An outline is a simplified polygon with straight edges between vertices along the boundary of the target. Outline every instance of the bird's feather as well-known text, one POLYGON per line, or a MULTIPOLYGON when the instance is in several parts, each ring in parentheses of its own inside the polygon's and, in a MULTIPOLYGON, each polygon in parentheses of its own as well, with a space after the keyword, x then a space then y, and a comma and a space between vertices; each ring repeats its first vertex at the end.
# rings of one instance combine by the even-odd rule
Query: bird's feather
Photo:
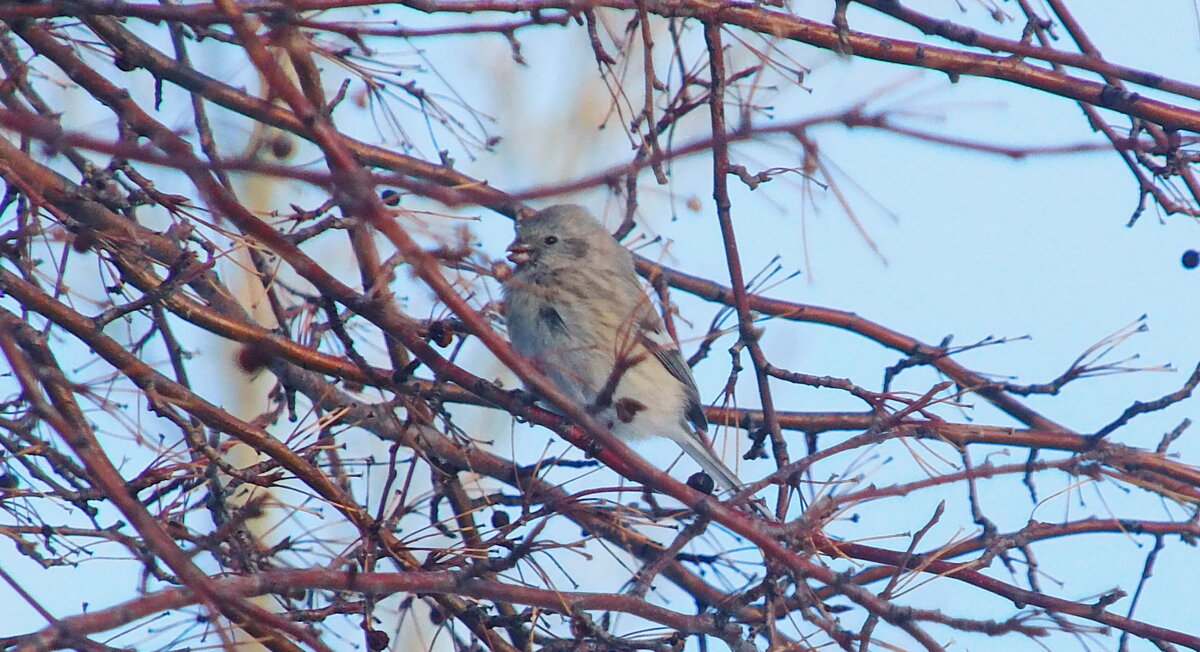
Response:
POLYGON ((640 335, 641 343, 668 372, 685 387, 685 417, 697 428, 703 431, 707 429, 708 422, 702 408, 698 390, 690 368, 684 359, 677 344, 666 331, 660 318, 647 308, 647 314, 639 322, 641 329, 640 335))

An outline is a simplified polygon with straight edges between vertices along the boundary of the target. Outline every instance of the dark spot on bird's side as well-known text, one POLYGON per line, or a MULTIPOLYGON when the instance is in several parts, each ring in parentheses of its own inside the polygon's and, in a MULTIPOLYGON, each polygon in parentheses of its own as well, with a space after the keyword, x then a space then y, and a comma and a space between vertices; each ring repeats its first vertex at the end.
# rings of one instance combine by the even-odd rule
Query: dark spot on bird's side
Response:
POLYGON ((538 316, 540 321, 550 330, 562 333, 566 333, 566 326, 564 321, 559 313, 554 307, 547 305, 543 305, 539 310, 538 316))
POLYGON ((577 258, 583 258, 588 252, 590 247, 586 240, 578 238, 568 238, 561 241, 561 250, 570 256, 577 258))
POLYGON ((632 422, 637 412, 646 409, 645 405, 635 399, 628 397, 623 397, 615 401, 614 406, 618 418, 621 422, 628 424, 632 422))

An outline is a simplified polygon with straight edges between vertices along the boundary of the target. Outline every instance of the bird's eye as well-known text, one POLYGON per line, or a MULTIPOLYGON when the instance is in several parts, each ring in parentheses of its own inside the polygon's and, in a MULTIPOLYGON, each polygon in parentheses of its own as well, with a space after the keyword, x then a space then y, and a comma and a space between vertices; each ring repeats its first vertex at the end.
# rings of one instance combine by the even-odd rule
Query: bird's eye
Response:
POLYGON ((544 237, 543 242, 547 245, 554 245, 559 241, 559 237, 552 235, 544 237))

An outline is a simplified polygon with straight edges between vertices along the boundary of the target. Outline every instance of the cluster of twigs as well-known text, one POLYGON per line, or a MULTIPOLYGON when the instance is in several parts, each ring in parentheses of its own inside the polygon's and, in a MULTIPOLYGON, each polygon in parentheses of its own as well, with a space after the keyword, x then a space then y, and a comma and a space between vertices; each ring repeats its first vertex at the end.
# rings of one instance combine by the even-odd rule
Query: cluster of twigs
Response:
POLYGON ((1059 0, 1041 17, 1023 0, 1025 39, 1011 41, 914 11, 893 0, 838 1, 824 23, 779 5, 705 1, 415 0, 392 6, 357 0, 216 0, 212 5, 52 0, 1 6, 0 173, 7 185, 0 238, 0 348, 10 368, 0 409, 0 530, 10 547, 0 553, 43 568, 45 582, 0 569, 10 593, 46 621, 0 635, 4 650, 236 647, 252 639, 271 650, 366 648, 673 650, 694 641, 720 640, 731 649, 944 648, 957 636, 1003 636, 1021 646, 1066 636, 1111 636, 1200 649, 1200 632, 1165 628, 1135 610, 1164 545, 1199 536, 1200 472, 1168 454, 1186 421, 1150 451, 1113 443, 1113 432, 1188 397, 1200 380, 1200 367, 1172 395, 1132 406, 1094 434, 1076 432, 1039 414, 1023 399, 1085 377, 1125 370, 1092 350, 1051 384, 1023 386, 993 380, 957 362, 949 344, 929 344, 847 312, 768 297, 742 271, 727 183, 759 185, 786 170, 749 171, 732 159, 731 144, 789 136, 805 151, 805 175, 834 186, 811 133, 822 124, 841 124, 1017 156, 1038 154, 919 133, 863 106, 783 125, 761 126, 749 101, 733 116, 731 91, 789 67, 777 44, 790 42, 949 74, 990 77, 1076 102, 1133 173, 1138 194, 1168 213, 1198 214, 1200 191, 1186 146, 1200 129, 1199 87, 1105 61, 1059 0), (715 318, 692 363, 708 355, 718 337, 730 337, 728 401, 708 408, 710 421, 748 434, 748 459, 768 456, 775 469, 727 501, 701 493, 615 440, 508 347, 487 296, 503 266, 453 242, 431 248, 407 205, 481 206, 513 218, 528 201, 606 185, 626 201, 624 236, 638 221, 638 184, 666 181, 672 160, 701 154, 713 159, 712 187, 730 286, 639 258, 639 270, 669 307, 671 292, 696 296, 734 324, 715 318), (455 168, 447 149, 426 157, 412 140, 389 149, 349 137, 332 116, 350 92, 320 70, 327 63, 354 74, 372 99, 411 103, 418 111, 391 115, 401 132, 429 121, 475 153, 496 140, 424 87, 374 67, 379 42, 500 34, 520 60, 519 38, 563 28, 585 32, 602 75, 624 89, 613 98, 636 146, 629 162, 573 181, 518 191, 496 188, 455 168), (881 388, 781 369, 762 342, 762 319, 831 325, 898 352, 881 388), (1119 486, 1146 500, 1123 513, 1002 528, 989 515, 982 480, 1013 480, 1037 504, 1039 480, 1058 476, 1119 486), (1084 601, 1059 595, 1037 563, 1036 547, 1066 537, 1081 547, 1103 532, 1153 539, 1148 555, 1108 562, 1141 570, 1132 601, 1118 588, 1084 601), (107 564, 127 574, 129 594, 101 607, 61 613, 53 578, 107 564), (911 513, 906 532, 871 530, 886 540, 841 537, 836 528, 856 511, 922 493, 946 496, 930 513, 911 513), (234 173, 308 184, 325 193, 320 206, 264 216, 251 209, 234 173), (511 459, 498 444, 513 418, 552 430, 589 457, 511 459), (771 390, 787 383, 845 393, 865 405, 860 412, 795 412, 771 390), (853 4, 921 29, 940 45, 858 32, 845 18, 853 4), (260 414, 236 416, 214 393, 253 374, 271 379, 260 414), (253 68, 263 84, 258 94, 204 73, 193 49, 253 68), (483 348, 533 392, 508 390, 459 362, 467 347, 483 348), (989 401, 1020 427, 954 422, 942 410, 973 398, 989 401), (231 156, 212 127, 217 110, 254 124, 253 146, 231 156), (895 479, 872 478, 856 466, 874 450, 910 450, 913 462, 895 479), (929 580, 989 606, 991 616, 968 617, 918 591, 929 580), (646 490, 639 501, 619 486, 572 490, 567 480, 592 473, 596 462, 646 490), (930 367, 949 380, 913 394, 892 389, 892 380, 913 367, 930 367), (669 146, 676 125, 689 116, 707 116, 708 134, 690 144, 669 146), (190 100, 191 127, 164 122, 157 103, 176 94, 190 100), (197 333, 237 345, 236 364, 198 354, 197 333), (732 390, 739 373, 754 375, 757 409, 733 407, 732 390), (435 296, 435 318, 405 310, 397 294, 435 296), (742 504, 754 493, 768 497, 778 522, 751 517, 742 504), (1025 454, 1017 464, 975 459, 996 444, 1025 454), (300 142, 317 152, 321 167, 285 163, 300 142), (600 560, 623 576, 595 577, 574 560, 600 560), (730 50, 761 54, 758 65, 732 70, 730 50), (1051 48, 1050 29, 1065 30, 1079 52, 1051 48), (94 131, 63 126, 78 108, 85 105, 94 131), (420 12, 445 19, 436 28, 402 26, 420 12), (262 310, 226 274, 241 267, 262 310), (351 452, 366 437, 382 443, 380 458, 351 452), (329 244, 351 255, 355 274, 343 275, 329 244), (1138 509, 1152 498, 1170 505, 1159 520, 1138 509), (466 423, 465 406, 506 419, 466 423), (130 91, 148 72, 155 88, 146 98, 130 91), (962 531, 939 540, 943 519, 956 519, 962 531), (59 86, 82 98, 75 109, 60 102, 59 86), (663 83, 664 51, 679 74, 663 83), (396 24, 366 21, 373 8, 396 24), (641 68, 639 88, 624 71, 641 68))

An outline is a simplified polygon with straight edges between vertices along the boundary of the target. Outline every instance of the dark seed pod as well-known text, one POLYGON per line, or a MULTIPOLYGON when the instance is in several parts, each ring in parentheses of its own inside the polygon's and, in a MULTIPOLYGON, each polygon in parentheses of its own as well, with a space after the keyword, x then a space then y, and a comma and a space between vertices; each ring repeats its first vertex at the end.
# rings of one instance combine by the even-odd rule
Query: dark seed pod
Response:
POLYGON ((511 524, 511 518, 506 512, 497 510, 492 513, 491 519, 491 523, 494 528, 501 528, 511 524))
POLYGON ((1187 269, 1195 269, 1200 263, 1200 251, 1190 249, 1185 251, 1181 258, 1182 265, 1187 269))
POLYGON ((366 633, 366 639, 367 647, 373 652, 380 652, 387 649, 390 643, 390 638, 387 633, 381 630, 372 629, 368 629, 366 633))
POLYGON ((702 471, 692 474, 685 483, 691 488, 707 495, 711 495, 715 487, 715 481, 706 473, 702 471))
POLYGON ((278 135, 271 139, 270 147, 274 158, 282 160, 291 157, 294 151, 294 143, 293 139, 285 135, 278 135))
POLYGON ((249 344, 244 344, 238 351, 236 357, 236 361, 239 368, 246 373, 253 373, 261 370, 266 367, 271 360, 273 356, 262 347, 249 344))

